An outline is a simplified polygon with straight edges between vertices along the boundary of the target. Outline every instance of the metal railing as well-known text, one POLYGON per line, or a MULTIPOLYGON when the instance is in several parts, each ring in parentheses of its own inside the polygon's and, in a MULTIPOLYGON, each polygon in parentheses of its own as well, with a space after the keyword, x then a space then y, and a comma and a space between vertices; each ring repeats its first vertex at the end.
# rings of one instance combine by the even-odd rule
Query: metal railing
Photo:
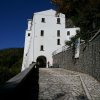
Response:
POLYGON ((54 55, 55 55, 59 53, 67 50, 69 46, 64 46, 56 50, 51 54, 54 55))

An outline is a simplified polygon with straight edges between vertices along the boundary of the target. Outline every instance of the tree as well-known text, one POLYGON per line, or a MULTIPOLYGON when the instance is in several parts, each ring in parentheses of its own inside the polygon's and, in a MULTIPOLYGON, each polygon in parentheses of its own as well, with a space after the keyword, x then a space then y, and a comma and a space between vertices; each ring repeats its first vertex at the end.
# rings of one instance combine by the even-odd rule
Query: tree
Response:
POLYGON ((94 32, 100 28, 100 0, 52 0, 53 4, 55 5, 57 9, 57 13, 61 13, 60 12, 65 14, 66 16, 66 20, 71 19, 73 21, 74 25, 81 28, 81 34, 78 36, 82 37, 80 38, 85 40, 88 41, 94 34, 94 32))

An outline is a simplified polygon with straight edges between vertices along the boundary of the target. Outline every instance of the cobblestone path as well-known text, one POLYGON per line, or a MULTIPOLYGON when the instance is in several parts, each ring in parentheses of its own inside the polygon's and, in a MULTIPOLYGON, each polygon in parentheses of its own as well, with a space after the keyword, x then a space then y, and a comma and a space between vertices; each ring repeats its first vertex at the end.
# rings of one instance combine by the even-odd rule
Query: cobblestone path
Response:
POLYGON ((40 68, 39 71, 39 100, 100 100, 100 83, 95 80, 95 79, 90 76, 89 75, 76 72, 63 69, 59 68, 40 68))

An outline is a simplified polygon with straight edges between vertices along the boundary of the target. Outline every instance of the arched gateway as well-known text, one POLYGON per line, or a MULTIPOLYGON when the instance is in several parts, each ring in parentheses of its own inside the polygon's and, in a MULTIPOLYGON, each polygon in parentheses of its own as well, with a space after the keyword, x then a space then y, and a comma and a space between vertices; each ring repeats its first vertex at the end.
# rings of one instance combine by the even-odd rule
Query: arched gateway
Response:
POLYGON ((37 58, 36 62, 39 63, 41 69, 42 68, 46 68, 46 66, 47 60, 45 56, 41 56, 37 57, 37 58))

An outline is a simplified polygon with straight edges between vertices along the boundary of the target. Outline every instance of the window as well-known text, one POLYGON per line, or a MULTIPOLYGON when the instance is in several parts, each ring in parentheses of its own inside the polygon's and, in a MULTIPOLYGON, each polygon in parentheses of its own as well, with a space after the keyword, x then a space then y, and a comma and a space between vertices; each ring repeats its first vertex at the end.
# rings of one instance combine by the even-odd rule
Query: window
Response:
POLYGON ((44 36, 44 32, 45 31, 41 30, 41 36, 44 36))
POLYGON ((44 48, 42 44, 40 47, 40 51, 44 51, 44 48))
POLYGON ((45 23, 45 18, 42 18, 41 22, 45 23))
POLYGON ((57 37, 60 37, 60 30, 57 30, 57 37))
POLYGON ((28 33, 28 36, 30 36, 30 33, 28 33))
POLYGON ((76 34, 77 34, 81 31, 78 30, 76 30, 76 34))
POLYGON ((60 24, 60 18, 57 18, 57 24, 60 24))
POLYGON ((67 31, 67 35, 70 35, 70 31, 67 31))
POLYGON ((57 45, 60 45, 60 39, 57 39, 57 45))

